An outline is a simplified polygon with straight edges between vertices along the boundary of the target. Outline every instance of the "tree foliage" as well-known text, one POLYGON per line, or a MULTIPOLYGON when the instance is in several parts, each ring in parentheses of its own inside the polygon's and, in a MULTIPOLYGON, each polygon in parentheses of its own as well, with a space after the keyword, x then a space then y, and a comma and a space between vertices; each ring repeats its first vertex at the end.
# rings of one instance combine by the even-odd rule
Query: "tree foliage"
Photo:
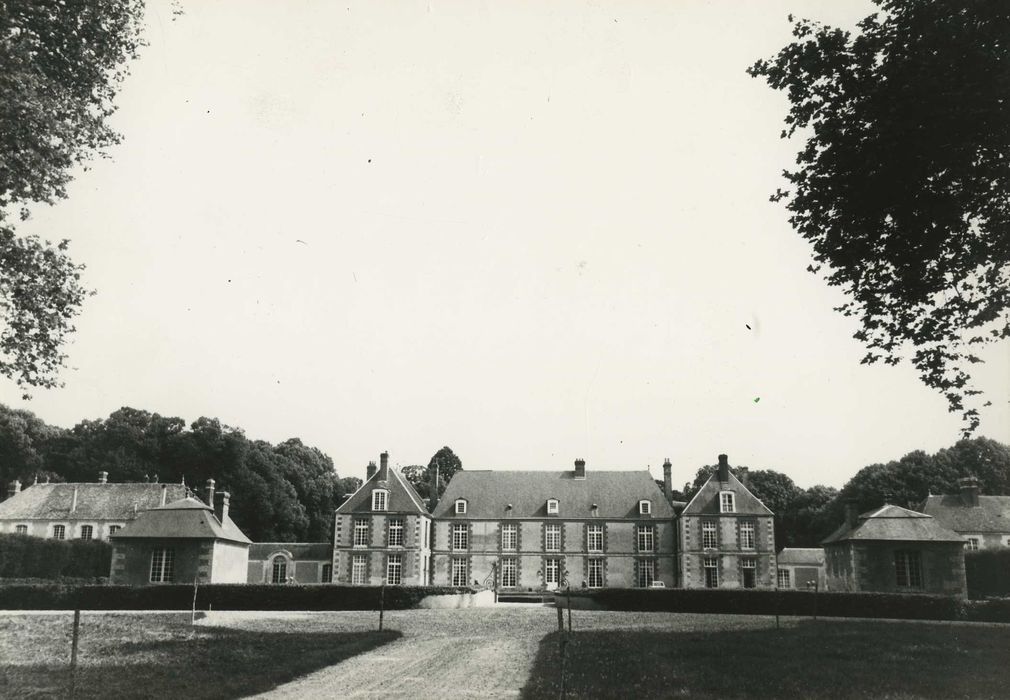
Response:
POLYGON ((980 361, 978 348, 1010 336, 1010 23, 1010 5, 1002 0, 873 0, 883 10, 862 20, 855 34, 806 20, 794 21, 794 39, 771 60, 758 60, 747 72, 788 95, 790 107, 782 137, 801 135, 807 140, 797 157, 797 169, 783 173, 791 188, 771 197, 786 202, 792 226, 813 245, 815 274, 824 269, 828 284, 841 287, 849 299, 836 310, 861 322, 855 337, 868 348, 863 363, 910 361, 926 385, 943 393, 951 411, 962 411, 966 438, 979 425, 978 390, 972 387, 969 366, 980 361))
POLYGON ((21 387, 55 387, 57 372, 66 363, 63 348, 86 294, 80 283, 80 267, 66 255, 66 239, 55 245, 32 236, 18 237, 8 221, 14 208, 26 219, 30 203, 50 203, 66 197, 66 187, 76 167, 83 166, 96 155, 102 155, 121 138, 107 123, 115 109, 114 98, 141 43, 143 0, 90 0, 86 2, 0 2, 0 374, 14 380, 21 387))
POLYGON ((112 482, 147 481, 184 482, 201 496, 206 479, 214 478, 218 489, 232 492, 230 516, 253 541, 325 541, 331 538, 334 511, 347 493, 348 480, 339 478, 330 457, 294 437, 277 445, 247 438, 242 430, 223 425, 219 420, 202 417, 187 426, 183 419, 131 408, 121 408, 105 419, 82 421, 69 430, 49 426, 29 412, 0 406, 0 480, 5 484, 16 478, 30 484, 35 478, 82 482, 95 481, 99 471, 107 471, 112 482))
POLYGON ((420 465, 409 465, 401 468, 401 472, 419 495, 426 501, 432 497, 431 491, 432 481, 437 469, 438 479, 436 497, 441 497, 449 481, 456 472, 462 470, 462 462, 448 446, 444 446, 433 455, 426 468, 420 465))

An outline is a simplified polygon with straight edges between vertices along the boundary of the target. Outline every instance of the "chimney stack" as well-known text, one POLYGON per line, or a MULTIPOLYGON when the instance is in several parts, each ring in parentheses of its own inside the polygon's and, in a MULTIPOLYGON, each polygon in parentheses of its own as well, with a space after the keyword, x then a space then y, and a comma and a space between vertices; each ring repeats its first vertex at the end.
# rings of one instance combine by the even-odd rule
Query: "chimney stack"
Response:
POLYGON ((380 454, 380 463, 378 481, 388 481, 388 468, 389 456, 388 452, 385 451, 380 454))
POLYGON ((98 483, 102 484, 106 484, 108 480, 108 471, 100 471, 98 475, 98 483))
POLYGON ((160 504, 162 506, 166 505, 167 501, 167 484, 162 484, 160 504))
POLYGON ((21 482, 16 479, 9 485, 7 496, 10 499, 21 491, 21 482))
POLYGON ((215 482, 213 478, 209 478, 206 483, 206 492, 205 503, 213 509, 215 506, 215 482))
POLYGON ((375 474, 377 470, 376 464, 374 461, 370 461, 367 466, 366 471, 366 481, 372 478, 375 474))
POLYGON ((219 522, 224 525, 228 516, 230 501, 230 493, 226 491, 222 491, 216 494, 215 498, 214 509, 215 514, 219 522))
POLYGON ((963 504, 968 507, 979 507, 979 486, 978 481, 974 476, 970 476, 960 479, 959 478, 960 497, 963 504))
POLYGON ((718 466, 717 470, 718 476, 718 480, 723 483, 727 483, 729 480, 729 470, 728 457, 725 453, 718 455, 718 466))
POLYGON ((575 479, 586 479, 586 469, 585 471, 586 464, 585 460, 581 458, 575 460, 574 465, 575 465, 574 476, 575 479))
POLYGON ((664 493, 668 502, 672 503, 673 499, 672 488, 672 464, 669 458, 665 458, 663 465, 664 493))
POLYGON ((858 499, 852 498, 848 498, 844 500, 845 508, 845 514, 846 524, 850 530, 855 529, 858 523, 858 499))
POLYGON ((439 472, 438 464, 436 463, 431 473, 429 500, 429 511, 434 512, 439 496, 438 492, 439 472))
POLYGON ((75 485, 72 497, 72 502, 70 508, 70 513, 74 514, 76 511, 78 500, 78 487, 75 485))

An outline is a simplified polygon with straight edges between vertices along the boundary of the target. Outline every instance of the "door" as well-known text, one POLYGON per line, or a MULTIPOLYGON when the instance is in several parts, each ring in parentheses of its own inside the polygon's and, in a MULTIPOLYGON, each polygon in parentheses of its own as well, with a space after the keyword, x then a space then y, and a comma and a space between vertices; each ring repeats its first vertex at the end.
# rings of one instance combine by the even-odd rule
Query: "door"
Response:
POLYGON ((559 574, 559 559, 545 559, 545 572, 544 574, 545 586, 547 590, 556 590, 558 587, 560 579, 559 574))

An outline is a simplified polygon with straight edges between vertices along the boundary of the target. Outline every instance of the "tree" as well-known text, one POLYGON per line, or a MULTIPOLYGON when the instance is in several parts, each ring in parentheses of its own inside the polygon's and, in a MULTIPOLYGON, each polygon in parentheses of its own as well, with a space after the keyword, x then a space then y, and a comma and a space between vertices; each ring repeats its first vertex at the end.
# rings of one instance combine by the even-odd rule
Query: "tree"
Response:
POLYGON ((430 484, 431 474, 437 469, 438 479, 438 491, 437 496, 440 497, 444 492, 446 486, 455 473, 463 469, 463 466, 461 461, 448 446, 444 446, 434 454, 429 462, 427 473, 430 484))
POLYGON ((6 222, 15 208, 27 219, 29 203, 50 203, 65 197, 74 167, 85 165, 95 154, 102 155, 121 138, 106 122, 115 109, 114 98, 141 43, 143 0, 90 0, 86 2, 10 2, 0 4, 0 327, 0 374, 12 379, 22 388, 57 386, 56 374, 66 361, 62 349, 86 294, 78 279, 83 266, 75 265, 66 254, 67 240, 55 245, 32 236, 19 238, 6 222))
POLYGON ((812 273, 825 269, 827 284, 841 287, 849 299, 836 310, 860 320, 857 338, 868 348, 862 363, 910 361, 926 385, 944 394, 950 411, 961 411, 966 438, 979 425, 978 390, 971 386, 970 365, 980 362, 977 349, 1010 336, 1010 100, 1010 4, 999 0, 873 0, 884 11, 861 20, 856 35, 807 20, 794 21, 794 40, 770 60, 758 60, 747 72, 788 95, 791 105, 782 138, 800 133, 807 138, 794 170, 783 173, 792 189, 778 190, 771 200, 786 202, 792 226, 813 245, 812 273))

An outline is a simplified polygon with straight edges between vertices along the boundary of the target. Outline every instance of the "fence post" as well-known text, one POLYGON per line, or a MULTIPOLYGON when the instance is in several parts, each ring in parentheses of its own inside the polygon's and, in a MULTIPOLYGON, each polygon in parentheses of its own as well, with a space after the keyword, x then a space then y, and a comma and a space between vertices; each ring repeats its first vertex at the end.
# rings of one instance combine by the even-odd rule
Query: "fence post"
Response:
POLYGON ((193 596, 192 600, 191 621, 191 626, 195 624, 196 605, 197 601, 198 579, 194 578, 193 596))
POLYGON ((817 603, 819 588, 819 581, 815 581, 814 586, 813 614, 813 619, 817 621, 817 603))
POLYGON ((81 612, 79 607, 74 610, 72 637, 72 643, 70 667, 71 678, 70 679, 70 698, 74 698, 76 693, 76 672, 78 652, 79 636, 80 618, 81 612))
POLYGON ((383 631, 384 605, 384 596, 385 584, 384 582, 380 588, 380 606, 379 627, 379 631, 383 631))
POLYGON ((567 606, 568 622, 568 632, 570 636, 572 630, 571 595, 569 590, 566 597, 567 606))

